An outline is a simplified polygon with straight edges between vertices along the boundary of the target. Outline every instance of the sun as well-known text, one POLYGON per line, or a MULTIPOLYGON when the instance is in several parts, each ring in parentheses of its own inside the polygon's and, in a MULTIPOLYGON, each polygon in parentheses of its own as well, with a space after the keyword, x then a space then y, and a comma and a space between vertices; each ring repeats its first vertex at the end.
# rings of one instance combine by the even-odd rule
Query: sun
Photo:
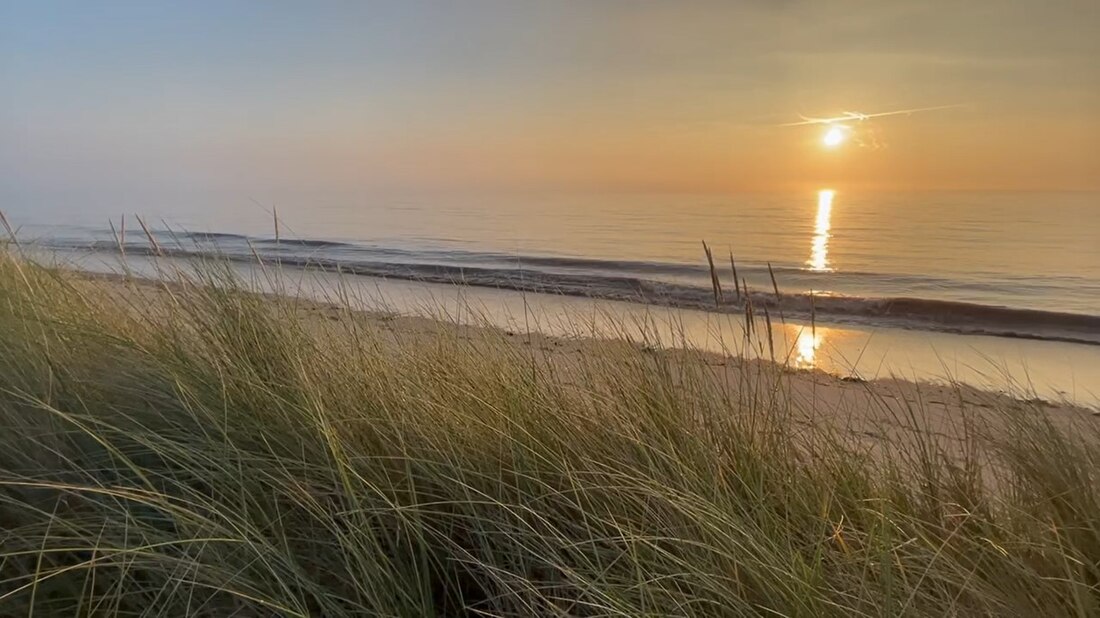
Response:
POLYGON ((839 125, 831 125, 824 135, 822 141, 825 146, 829 148, 835 148, 844 142, 847 137, 843 127, 839 125))

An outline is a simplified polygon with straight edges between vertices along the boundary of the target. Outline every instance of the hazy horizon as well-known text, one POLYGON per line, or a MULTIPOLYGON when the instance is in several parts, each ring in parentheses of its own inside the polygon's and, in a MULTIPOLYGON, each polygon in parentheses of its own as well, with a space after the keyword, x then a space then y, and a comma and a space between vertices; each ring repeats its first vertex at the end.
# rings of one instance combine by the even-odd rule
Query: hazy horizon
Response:
POLYGON ((800 190, 824 186, 865 189, 1100 190, 1100 70, 1100 4, 1083 0, 1044 4, 1016 1, 971 3, 833 2, 658 3, 654 2, 468 3, 370 3, 359 6, 214 3, 1 3, 0 33, 0 198, 23 206, 54 202, 118 203, 120 212, 154 200, 274 201, 414 191, 498 192, 517 191, 711 192, 800 190), (955 104, 962 107, 860 123, 861 138, 834 150, 821 148, 819 126, 779 127, 803 114, 816 116, 955 104))

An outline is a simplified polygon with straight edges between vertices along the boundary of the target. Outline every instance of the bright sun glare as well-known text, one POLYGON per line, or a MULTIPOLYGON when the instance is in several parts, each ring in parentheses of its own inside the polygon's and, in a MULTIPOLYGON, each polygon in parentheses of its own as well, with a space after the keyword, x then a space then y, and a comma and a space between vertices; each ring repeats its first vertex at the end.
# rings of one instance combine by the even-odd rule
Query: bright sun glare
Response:
POLYGON ((828 130, 823 137, 823 142, 826 147, 830 148, 834 148, 840 145, 844 141, 846 136, 844 130, 841 126, 833 125, 828 130))

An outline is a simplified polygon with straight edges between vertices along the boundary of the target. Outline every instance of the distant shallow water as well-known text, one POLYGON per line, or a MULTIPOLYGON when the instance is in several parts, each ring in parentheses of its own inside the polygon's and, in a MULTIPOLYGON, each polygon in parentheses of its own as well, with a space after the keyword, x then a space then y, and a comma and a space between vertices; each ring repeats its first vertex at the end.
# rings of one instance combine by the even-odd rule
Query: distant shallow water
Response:
MULTIPOLYGON (((824 190, 801 193, 693 196, 689 195, 618 195, 351 197, 321 196, 278 206, 285 255, 428 265, 506 267, 574 274, 615 275, 708 286, 700 240, 710 243, 729 288, 728 253, 734 253, 740 273, 754 289, 771 289, 765 267, 770 261, 785 292, 815 291, 860 298, 913 298, 1086 315, 1100 313, 1100 193, 863 193, 824 190)), ((239 204, 128 205, 91 208, 78 203, 4 207, 10 219, 32 237, 82 243, 112 240, 107 221, 120 225, 120 212, 137 212, 155 227, 193 233, 186 241, 215 241, 230 252, 247 237, 254 240, 273 237, 272 213, 242 198, 239 204)), ((129 242, 143 241, 131 215, 129 242)))

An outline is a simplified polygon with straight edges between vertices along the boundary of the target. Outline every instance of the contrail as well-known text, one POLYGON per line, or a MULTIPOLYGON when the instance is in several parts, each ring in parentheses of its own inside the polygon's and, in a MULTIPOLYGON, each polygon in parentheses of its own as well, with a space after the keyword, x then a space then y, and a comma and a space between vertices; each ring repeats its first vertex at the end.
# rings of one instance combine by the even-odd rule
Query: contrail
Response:
POLYGON ((909 115, 913 113, 958 108, 964 106, 961 104, 947 105, 907 109, 869 114, 865 114, 858 112, 844 112, 844 115, 840 116, 825 118, 819 118, 800 116, 803 120, 798 122, 787 123, 776 125, 782 127, 824 124, 831 124, 854 121, 864 121, 871 118, 898 115, 909 115))

